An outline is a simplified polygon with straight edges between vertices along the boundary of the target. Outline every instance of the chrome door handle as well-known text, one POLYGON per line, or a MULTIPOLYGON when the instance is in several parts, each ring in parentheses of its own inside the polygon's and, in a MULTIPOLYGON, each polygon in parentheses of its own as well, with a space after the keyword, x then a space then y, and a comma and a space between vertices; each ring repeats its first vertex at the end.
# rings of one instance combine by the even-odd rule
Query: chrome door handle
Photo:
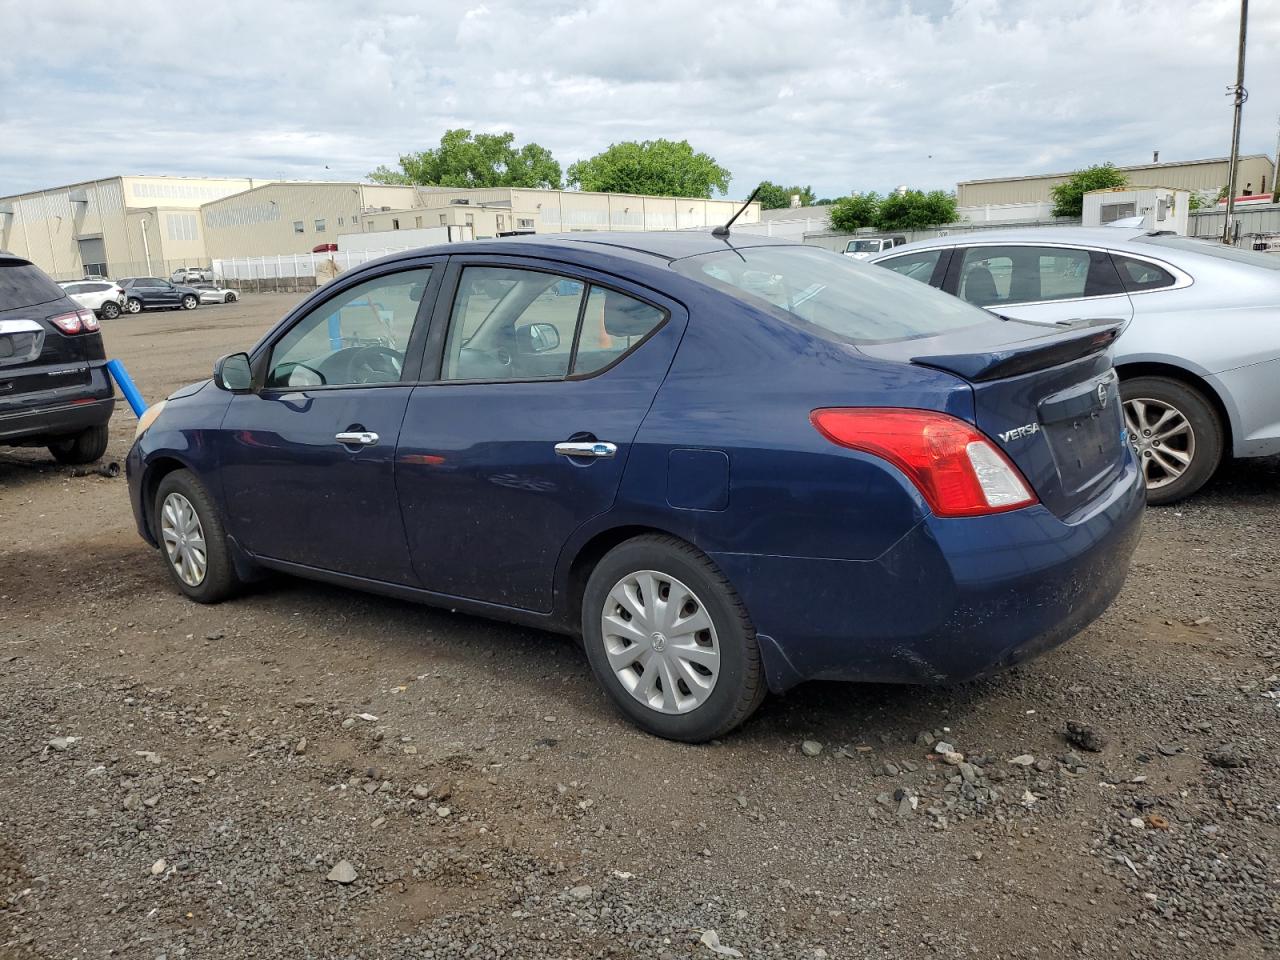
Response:
POLYGON ((335 440, 340 443, 346 445, 350 445, 371 446, 377 444, 379 438, 378 434, 367 431, 353 431, 349 432, 341 432, 335 435, 335 440))
POLYGON ((557 455, 569 457, 596 458, 612 458, 616 455, 617 449, 616 445, 609 442, 592 441, 588 442, 562 442, 556 444, 554 450, 557 455))

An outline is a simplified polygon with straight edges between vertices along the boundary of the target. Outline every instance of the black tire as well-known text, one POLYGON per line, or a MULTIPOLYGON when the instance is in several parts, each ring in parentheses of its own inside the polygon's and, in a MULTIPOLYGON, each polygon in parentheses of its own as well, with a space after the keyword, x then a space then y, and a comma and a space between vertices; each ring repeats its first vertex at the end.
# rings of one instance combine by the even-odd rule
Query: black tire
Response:
POLYGON ((187 294, 182 297, 181 302, 182 309, 187 310, 195 310, 199 304, 198 297, 192 294, 187 294))
POLYGON ((96 462, 103 456, 108 446, 109 436, 108 426, 104 424, 87 428, 74 436, 58 439, 48 445, 49 451, 58 462, 71 465, 81 465, 96 462))
POLYGON ((104 320, 113 320, 120 316, 121 310, 120 306, 115 301, 105 301, 101 308, 101 315, 104 320))
POLYGON ((224 303, 228 304, 236 302, 238 298, 234 292, 228 292, 224 299, 224 303))
POLYGON ((617 708, 642 729, 666 739, 692 743, 702 742, 722 736, 741 724, 756 710, 767 692, 755 629, 742 602, 726 578, 708 557, 684 541, 665 535, 644 535, 620 544, 599 561, 588 580, 581 605, 584 642, 591 668, 617 708), (719 645, 719 674, 705 702, 684 713, 663 713, 642 703, 628 691, 609 664, 601 622, 611 590, 627 575, 650 570, 678 579, 694 593, 711 620, 719 645))
MULTIPOLYGON (((1147 502, 1152 505, 1166 505, 1182 500, 1199 490, 1212 476, 1221 462, 1225 444, 1225 433, 1221 418, 1213 405, 1201 391, 1179 380, 1161 376, 1141 376, 1121 381, 1121 399, 1125 403, 1130 431, 1140 463, 1148 477, 1147 502), (1180 476, 1170 480, 1157 461, 1154 465, 1148 462, 1159 450, 1144 448, 1148 439, 1134 433, 1130 403, 1142 400, 1152 400, 1172 408, 1184 417, 1189 425, 1192 444, 1190 449, 1191 461, 1180 476)), ((1179 445, 1186 442, 1184 438, 1178 438, 1179 445)))
POLYGON ((158 487, 152 510, 152 530, 160 544, 161 559, 172 580, 187 597, 201 603, 217 603, 234 595, 241 585, 235 569, 221 517, 212 499, 199 479, 190 471, 182 469, 170 473, 163 477, 158 487), (163 538, 162 510, 167 498, 174 493, 182 495, 193 508, 198 519, 205 544, 206 567, 203 579, 198 584, 191 584, 182 579, 168 555, 163 538))
POLYGON ((126 305, 125 309, 127 313, 133 314, 137 314, 141 312, 143 308, 143 304, 140 299, 131 297, 126 299, 126 305))

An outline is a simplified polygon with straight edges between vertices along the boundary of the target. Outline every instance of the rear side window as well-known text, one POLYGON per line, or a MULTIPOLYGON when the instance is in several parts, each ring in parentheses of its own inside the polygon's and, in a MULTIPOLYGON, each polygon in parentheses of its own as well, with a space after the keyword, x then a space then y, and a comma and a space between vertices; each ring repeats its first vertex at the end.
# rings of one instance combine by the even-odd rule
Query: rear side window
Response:
POLYGON ((1119 271, 1120 276, 1126 290, 1131 293, 1168 287, 1176 284, 1176 278, 1167 271, 1153 263, 1113 254, 1113 259, 1119 271))
POLYGON ((29 263, 0 262, 0 309, 8 309, 41 304, 62 298, 66 295, 63 289, 55 283, 40 269, 29 263))
POLYGON ((984 307, 1121 294, 1124 290, 1109 257, 1103 252, 1071 248, 1024 246, 991 246, 965 249, 960 267, 957 295, 968 302, 984 307))
POLYGON ((887 260, 878 261, 878 265, 889 269, 901 275, 927 284, 931 282, 938 264, 942 256, 943 249, 932 249, 907 254, 887 260))
POLYGON ((672 264, 677 271, 749 304, 813 324, 847 340, 861 344, 928 337, 990 321, 990 317, 968 305, 929 286, 908 279, 878 265, 865 264, 837 253, 797 245, 742 248, 685 258, 672 264))
POLYGON ((572 371, 576 375, 588 375, 611 365, 662 323, 665 317, 664 311, 614 290, 593 286, 587 300, 581 326, 581 331, 572 371))

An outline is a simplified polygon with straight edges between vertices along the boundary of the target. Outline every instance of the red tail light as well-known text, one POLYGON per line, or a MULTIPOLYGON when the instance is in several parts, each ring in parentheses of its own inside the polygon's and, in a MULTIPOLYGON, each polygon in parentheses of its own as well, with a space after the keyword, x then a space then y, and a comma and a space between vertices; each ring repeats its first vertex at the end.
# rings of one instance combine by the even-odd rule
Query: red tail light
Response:
POLYGON ((831 442, 883 458, 903 472, 919 490, 937 516, 960 517, 999 513, 1027 506, 1038 501, 1017 468, 980 431, 965 421, 937 412, 898 408, 825 408, 812 412, 811 423, 831 442))
POLYGON ((96 317, 91 310, 82 309, 48 318, 50 322, 57 326, 64 334, 73 335, 88 332, 95 332, 100 329, 100 325, 96 317))

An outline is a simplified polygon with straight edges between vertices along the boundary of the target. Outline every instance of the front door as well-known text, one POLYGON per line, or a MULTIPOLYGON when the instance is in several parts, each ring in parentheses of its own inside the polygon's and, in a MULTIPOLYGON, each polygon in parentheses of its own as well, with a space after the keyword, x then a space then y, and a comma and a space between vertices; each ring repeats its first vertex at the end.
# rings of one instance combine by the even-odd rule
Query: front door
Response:
POLYGON ((144 278, 138 286, 138 291, 145 305, 149 307, 159 307, 178 306, 180 301, 179 293, 173 285, 166 281, 156 278, 144 278))
POLYGON ((424 587, 435 592, 542 612, 552 609, 553 567, 575 528, 612 507, 634 437, 668 369, 685 323, 680 306, 630 289, 615 279, 525 262, 453 258, 447 325, 436 332, 439 378, 412 391, 400 440, 396 478, 416 574, 424 587))
POLYGON ((221 470, 231 532, 242 545, 258 556, 380 581, 415 584, 395 489, 395 450, 417 370, 435 289, 431 262, 422 260, 412 269, 400 268, 368 280, 346 284, 287 326, 253 359, 258 390, 233 397, 219 433, 221 470))
POLYGON ((1063 246, 1007 244, 961 248, 951 258, 944 289, 969 302, 1005 316, 1037 323, 1056 324, 1072 320, 1104 318, 1129 321, 1133 314, 1132 305, 1108 252, 1063 246))

